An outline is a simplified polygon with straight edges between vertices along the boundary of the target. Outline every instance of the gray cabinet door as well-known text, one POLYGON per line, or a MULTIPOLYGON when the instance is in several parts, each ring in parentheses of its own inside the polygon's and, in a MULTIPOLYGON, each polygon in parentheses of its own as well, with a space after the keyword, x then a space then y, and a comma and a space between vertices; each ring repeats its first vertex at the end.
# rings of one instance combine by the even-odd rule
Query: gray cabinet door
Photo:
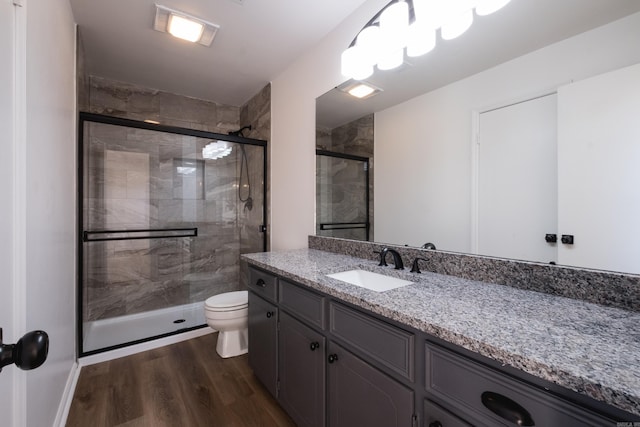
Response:
POLYGON ((411 426, 414 412, 414 392, 398 382, 374 368, 370 365, 336 344, 330 342, 327 355, 328 364, 329 427, 351 427, 356 426, 379 427, 404 427, 411 426))
POLYGON ((325 427, 325 338, 321 335, 282 311, 280 315, 279 346, 279 380, 280 384, 278 398, 281 405, 294 420, 299 427, 325 427))
POLYGON ((249 348, 248 356, 249 360, 249 364, 257 378, 260 380, 270 393, 275 397, 277 393, 277 317, 278 311, 276 306, 264 300, 253 293, 249 291, 249 316, 248 320, 249 348))

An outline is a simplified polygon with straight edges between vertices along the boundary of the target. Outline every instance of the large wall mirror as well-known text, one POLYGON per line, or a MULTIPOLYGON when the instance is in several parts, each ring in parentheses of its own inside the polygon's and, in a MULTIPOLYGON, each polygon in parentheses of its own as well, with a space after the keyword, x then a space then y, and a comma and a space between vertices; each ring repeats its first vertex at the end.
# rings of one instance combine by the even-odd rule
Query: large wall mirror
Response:
POLYGON ((472 27, 459 39, 438 42, 435 50, 391 72, 376 71, 367 81, 383 91, 360 101, 336 88, 316 99, 318 135, 343 127, 363 117, 373 117, 372 194, 371 230, 374 241, 419 247, 432 242, 437 249, 614 271, 640 275, 640 65, 640 2, 633 0, 515 0, 491 17, 477 17, 472 27))

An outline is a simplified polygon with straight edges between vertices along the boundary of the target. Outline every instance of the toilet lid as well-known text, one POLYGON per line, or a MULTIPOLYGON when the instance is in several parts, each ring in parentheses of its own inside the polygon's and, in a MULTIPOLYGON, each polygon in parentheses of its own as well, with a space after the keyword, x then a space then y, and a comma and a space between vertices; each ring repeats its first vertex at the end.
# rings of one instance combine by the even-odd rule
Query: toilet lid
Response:
POLYGON ((249 304, 248 303, 248 295, 247 291, 235 291, 231 292, 228 292, 212 296, 205 301, 205 306, 213 308, 227 308, 245 305, 249 304))

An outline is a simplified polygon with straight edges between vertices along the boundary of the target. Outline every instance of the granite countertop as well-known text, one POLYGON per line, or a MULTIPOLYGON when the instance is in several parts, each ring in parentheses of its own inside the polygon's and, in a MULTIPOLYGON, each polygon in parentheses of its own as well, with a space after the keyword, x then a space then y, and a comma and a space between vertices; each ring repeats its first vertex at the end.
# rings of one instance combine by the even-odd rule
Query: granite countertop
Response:
POLYGON ((433 273, 410 273, 407 269, 399 271, 389 267, 378 267, 374 261, 311 249, 247 254, 241 257, 249 263, 278 275, 432 335, 533 375, 640 416, 640 313, 602 306, 578 300, 433 273), (410 280, 415 284, 380 293, 330 278, 325 275, 354 269, 362 269, 410 280))

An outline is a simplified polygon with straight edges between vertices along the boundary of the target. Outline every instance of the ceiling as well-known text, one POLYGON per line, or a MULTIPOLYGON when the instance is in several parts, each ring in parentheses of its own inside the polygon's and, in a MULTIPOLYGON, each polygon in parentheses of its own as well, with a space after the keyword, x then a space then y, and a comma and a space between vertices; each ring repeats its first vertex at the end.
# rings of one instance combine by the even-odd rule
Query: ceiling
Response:
POLYGON ((316 107, 317 125, 331 129, 369 114, 392 106, 546 46, 640 11, 640 0, 513 0, 507 6, 490 16, 475 17, 472 27, 458 39, 447 41, 438 40, 436 48, 425 56, 409 59, 410 63, 396 70, 383 72, 377 71, 367 81, 384 90, 381 94, 363 100, 359 100, 337 90, 332 90, 319 98, 316 107))
POLYGON ((210 47, 190 43, 153 30, 155 8, 153 0, 70 0, 84 49, 86 69, 89 74, 230 105, 241 106, 294 61, 314 46, 366 0, 332 0, 310 1, 288 0, 157 0, 158 4, 187 13, 220 26, 218 33, 210 47))

